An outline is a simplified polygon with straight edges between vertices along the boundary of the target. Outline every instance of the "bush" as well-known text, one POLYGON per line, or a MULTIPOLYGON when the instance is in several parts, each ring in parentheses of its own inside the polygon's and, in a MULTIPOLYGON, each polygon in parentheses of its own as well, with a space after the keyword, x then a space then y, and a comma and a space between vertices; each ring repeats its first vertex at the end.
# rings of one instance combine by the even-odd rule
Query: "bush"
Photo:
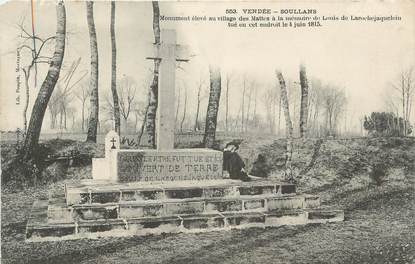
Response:
POLYGON ((364 124, 364 129, 367 130, 369 135, 374 136, 403 136, 408 135, 412 133, 412 126, 408 121, 404 121, 402 117, 396 117, 394 113, 380 112, 372 112, 370 116, 365 116, 364 124), (406 127, 406 134, 404 132, 406 127))
POLYGON ((387 166, 383 163, 379 163, 372 164, 370 173, 369 174, 370 178, 374 181, 377 186, 381 186, 385 181, 385 180, 388 170, 387 166))

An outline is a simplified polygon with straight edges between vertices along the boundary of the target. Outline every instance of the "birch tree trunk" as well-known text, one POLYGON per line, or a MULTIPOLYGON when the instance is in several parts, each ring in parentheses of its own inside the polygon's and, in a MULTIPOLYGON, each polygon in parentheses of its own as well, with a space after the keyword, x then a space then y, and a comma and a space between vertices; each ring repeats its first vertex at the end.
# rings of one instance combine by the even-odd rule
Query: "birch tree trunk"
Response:
MULTIPOLYGON (((156 117, 158 102, 158 76, 159 72, 160 60, 154 60, 153 80, 150 88, 149 105, 147 113, 146 124, 146 129, 148 136, 148 143, 154 148, 156 147, 155 132, 155 127, 156 117)), ((159 9, 158 2, 154 1, 152 2, 153 10, 153 29, 155 40, 155 44, 159 44, 160 42, 159 9)))
POLYGON ((121 128, 120 121, 120 113, 119 102, 116 84, 116 46, 115 25, 115 2, 111 0, 111 19, 110 28, 111 38, 112 58, 111 79, 111 89, 113 98, 114 112, 115 131, 120 135, 121 133, 120 126, 121 128))
POLYGON ((300 65, 300 75, 301 95, 301 99, 300 120, 300 137, 303 138, 305 137, 307 132, 308 106, 308 90, 309 90, 308 86, 308 82, 306 74, 306 69, 304 65, 300 65))
POLYGON ((216 66, 211 65, 209 68, 210 74, 210 89, 208 105, 207 110, 205 128, 205 132, 203 142, 206 148, 211 148, 214 146, 217 121, 221 91, 221 78, 220 69, 216 66))
POLYGON ((293 140, 293 127, 292 122, 290 116, 289 106, 287 92, 285 81, 281 72, 280 71, 276 71, 277 77, 279 81, 280 87, 280 94, 286 122, 286 136, 287 140, 286 155, 286 163, 285 178, 289 181, 293 181, 292 168, 292 162, 293 140))
POLYGON ((90 89, 91 93, 90 102, 90 112, 88 128, 87 137, 87 141, 96 142, 98 125, 99 111, 99 105, 98 82, 98 52, 96 32, 95 28, 93 10, 93 6, 94 2, 90 1, 86 1, 87 13, 87 20, 89 32, 90 39, 91 59, 91 68, 90 89))
POLYGON ((65 46, 66 24, 66 10, 63 1, 59 1, 56 7, 57 13, 57 28, 55 48, 54 54, 50 62, 50 66, 46 77, 40 89, 32 110, 31 116, 28 127, 23 150, 23 158, 27 160, 31 159, 37 147, 44 116, 48 103, 57 82, 64 56, 65 46))

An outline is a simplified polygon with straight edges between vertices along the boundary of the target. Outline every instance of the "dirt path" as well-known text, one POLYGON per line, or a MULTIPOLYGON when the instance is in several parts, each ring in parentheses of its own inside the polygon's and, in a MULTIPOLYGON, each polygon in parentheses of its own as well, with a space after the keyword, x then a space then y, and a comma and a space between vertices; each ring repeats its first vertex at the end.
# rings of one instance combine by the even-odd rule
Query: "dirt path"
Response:
MULTIPOLYGON (((108 238, 97 240, 64 241, 53 243, 24 243, 25 224, 32 201, 45 195, 45 189, 33 189, 15 194, 3 194, 2 199, 2 263, 158 263, 319 263, 415 263, 415 188, 414 184, 402 185, 396 186, 375 187, 344 192, 328 191, 322 195, 330 200, 325 204, 344 208, 346 212, 346 221, 342 223, 259 229, 237 230, 196 234, 175 234, 160 236, 120 238, 108 238)), ((50 188, 61 188, 61 184, 55 184, 50 188)))

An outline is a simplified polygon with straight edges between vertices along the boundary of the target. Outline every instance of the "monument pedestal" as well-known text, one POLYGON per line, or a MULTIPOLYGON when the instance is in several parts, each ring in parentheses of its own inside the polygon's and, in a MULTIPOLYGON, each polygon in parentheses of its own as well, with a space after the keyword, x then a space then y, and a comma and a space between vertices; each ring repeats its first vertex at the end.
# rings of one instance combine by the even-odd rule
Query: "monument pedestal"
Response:
POLYGON ((51 198, 47 201, 36 201, 27 224, 26 237, 27 241, 38 241, 63 239, 92 238, 107 236, 145 235, 172 232, 197 232, 257 226, 261 227, 342 221, 344 217, 343 211, 324 209, 315 210, 321 205, 317 196, 298 195, 294 185, 280 183, 270 180, 260 180, 246 183, 236 180, 222 179, 223 156, 222 152, 206 149, 173 149, 174 141, 174 114, 171 110, 174 106, 174 90, 176 61, 187 61, 185 52, 177 45, 175 31, 162 31, 162 43, 156 46, 156 53, 150 58, 160 61, 159 87, 158 102, 157 150, 120 150, 119 137, 115 132, 108 133, 105 139, 105 158, 92 159, 92 181, 84 181, 77 184, 67 184, 61 196, 51 198))
POLYGON ((266 180, 247 182, 221 179, 223 180, 206 180, 197 182, 185 181, 177 182, 119 183, 115 184, 107 181, 86 180, 76 184, 65 184, 65 195, 35 202, 32 211, 27 227, 26 237, 28 241, 37 241, 84 238, 94 238, 106 236, 124 236, 182 232, 200 232, 238 228, 260 227, 290 225, 297 225, 343 221, 344 215, 343 210, 334 210, 327 208, 320 208, 320 199, 316 196, 296 194, 295 185, 266 180))

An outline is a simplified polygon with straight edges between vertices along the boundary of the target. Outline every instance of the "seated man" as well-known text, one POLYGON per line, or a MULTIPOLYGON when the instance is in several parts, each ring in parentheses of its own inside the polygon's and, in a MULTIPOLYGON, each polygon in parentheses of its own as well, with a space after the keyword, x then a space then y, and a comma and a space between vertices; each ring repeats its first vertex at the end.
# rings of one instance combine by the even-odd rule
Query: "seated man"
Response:
POLYGON ((224 149, 223 156, 223 170, 228 172, 231 179, 238 179, 244 181, 250 181, 249 177, 245 171, 245 165, 243 161, 240 156, 236 152, 239 148, 240 141, 233 140, 232 142, 227 143, 224 149))

